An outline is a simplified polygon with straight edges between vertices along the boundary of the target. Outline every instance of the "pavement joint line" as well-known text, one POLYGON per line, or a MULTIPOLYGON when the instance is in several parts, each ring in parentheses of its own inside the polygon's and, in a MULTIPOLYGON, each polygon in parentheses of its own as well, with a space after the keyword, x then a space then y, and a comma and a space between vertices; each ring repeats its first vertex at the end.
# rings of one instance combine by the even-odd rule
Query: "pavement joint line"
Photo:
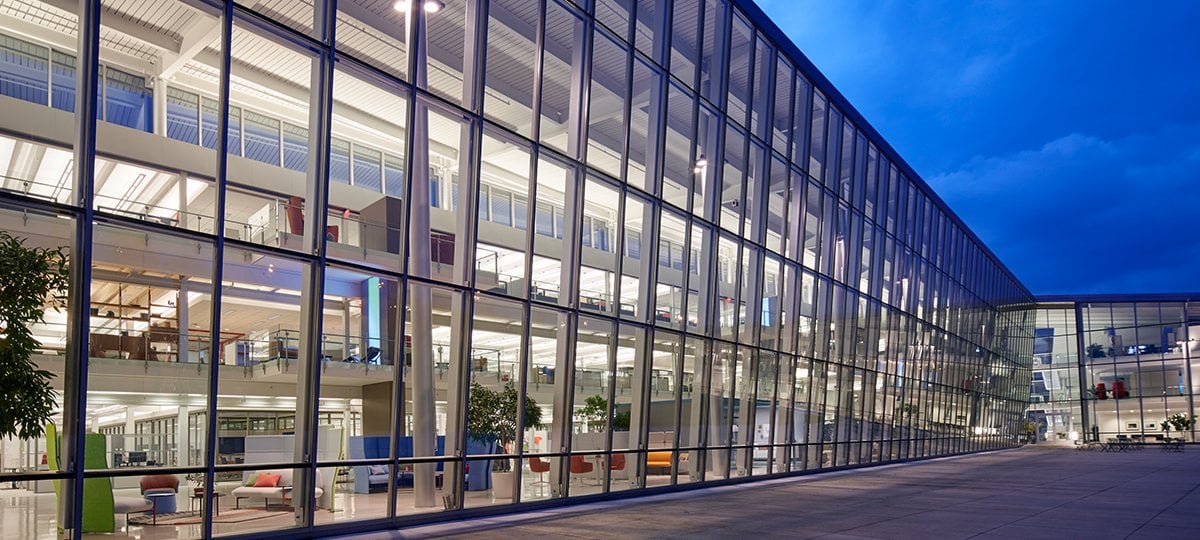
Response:
POLYGON ((776 478, 651 495, 626 497, 618 499, 568 505, 527 512, 516 511, 508 514, 448 521, 376 532, 365 535, 349 535, 334 538, 378 539, 419 538, 469 533, 495 528, 529 523, 578 514, 619 508, 636 505, 687 499, 709 495, 722 494, 783 484, 801 484, 832 478, 916 466, 927 465, 966 458, 971 458, 1015 451, 1023 447, 1016 447, 878 465, 776 478))

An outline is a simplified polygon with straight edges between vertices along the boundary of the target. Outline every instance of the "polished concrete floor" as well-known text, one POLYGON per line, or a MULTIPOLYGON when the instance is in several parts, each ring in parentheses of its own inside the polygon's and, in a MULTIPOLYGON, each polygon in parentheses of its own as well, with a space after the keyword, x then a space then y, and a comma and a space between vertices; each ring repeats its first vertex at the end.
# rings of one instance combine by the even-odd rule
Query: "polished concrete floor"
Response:
POLYGON ((1127 453, 1078 452, 1068 448, 1041 445, 1006 451, 717 488, 645 498, 560 508, 536 513, 473 520, 358 536, 367 540, 406 538, 750 538, 756 537, 854 539, 938 538, 1053 539, 1085 538, 1089 540, 1136 538, 1190 539, 1200 537, 1200 448, 1190 447, 1183 453, 1167 453, 1154 446, 1127 453))
MULTIPOLYGON (((56 499, 54 492, 36 493, 23 489, 12 489, 8 483, 0 483, 0 540, 53 540, 56 536, 56 499)), ((218 499, 220 516, 213 526, 213 535, 222 536, 265 531, 281 531, 295 526, 295 518, 287 507, 274 507, 268 511, 260 501, 242 501, 240 512, 235 506, 234 497, 224 496, 218 499)), ((357 494, 348 492, 350 486, 341 486, 333 497, 333 510, 321 509, 314 513, 317 524, 339 523, 358 520, 385 518, 388 510, 387 493, 357 494)), ((176 524, 165 518, 155 524, 127 520, 125 514, 115 516, 115 531, 111 533, 87 534, 84 538, 129 538, 141 540, 167 540, 197 538, 204 532, 199 523, 176 524)), ((440 504, 433 507, 415 507, 412 489, 401 489, 397 494, 397 513, 403 515, 443 512, 440 504)), ((545 482, 538 482, 536 476, 527 472, 522 497, 525 502, 548 498, 550 494, 545 482)), ((495 499, 489 491, 465 493, 465 504, 468 508, 511 503, 511 499, 495 499)), ((579 495, 598 493, 602 490, 591 475, 581 475, 580 482, 572 482, 572 493, 579 495)), ((185 486, 176 497, 176 506, 180 512, 197 510, 198 506, 188 498, 189 489, 185 486)), ((114 489, 114 496, 138 497, 138 489, 114 489)), ((669 476, 655 476, 648 481, 653 485, 669 483, 669 476)), ((219 492, 227 493, 233 486, 220 486, 219 492)), ((439 489, 434 498, 439 502, 443 493, 439 489)), ((614 478, 614 489, 623 482, 614 478)), ((197 521, 188 516, 185 521, 197 521)))

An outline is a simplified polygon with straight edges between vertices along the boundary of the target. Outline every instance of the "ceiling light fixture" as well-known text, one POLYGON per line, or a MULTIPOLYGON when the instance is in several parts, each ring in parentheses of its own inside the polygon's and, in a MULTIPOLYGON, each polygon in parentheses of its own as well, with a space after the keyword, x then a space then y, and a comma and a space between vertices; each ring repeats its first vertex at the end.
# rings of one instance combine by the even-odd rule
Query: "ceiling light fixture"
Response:
MULTIPOLYGON (((439 0, 423 0, 423 8, 426 13, 431 14, 436 13, 445 7, 444 3, 439 0)), ((407 13, 413 0, 396 0, 393 4, 393 9, 398 12, 407 13)))

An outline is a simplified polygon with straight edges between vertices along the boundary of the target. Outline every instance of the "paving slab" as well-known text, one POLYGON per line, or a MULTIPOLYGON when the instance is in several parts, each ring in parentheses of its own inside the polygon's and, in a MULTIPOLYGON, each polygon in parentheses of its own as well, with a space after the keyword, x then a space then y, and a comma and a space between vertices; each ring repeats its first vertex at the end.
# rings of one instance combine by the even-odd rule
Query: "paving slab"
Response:
POLYGON ((768 483, 704 489, 655 497, 574 506, 490 519, 467 520, 373 533, 360 537, 372 540, 407 538, 731 538, 739 537, 844 539, 913 538, 961 539, 1062 538, 1117 539, 1200 538, 1200 448, 1190 447, 1183 453, 1142 452, 1112 453, 1075 452, 1067 448, 1038 445, 1018 449, 863 469, 804 476, 768 483))

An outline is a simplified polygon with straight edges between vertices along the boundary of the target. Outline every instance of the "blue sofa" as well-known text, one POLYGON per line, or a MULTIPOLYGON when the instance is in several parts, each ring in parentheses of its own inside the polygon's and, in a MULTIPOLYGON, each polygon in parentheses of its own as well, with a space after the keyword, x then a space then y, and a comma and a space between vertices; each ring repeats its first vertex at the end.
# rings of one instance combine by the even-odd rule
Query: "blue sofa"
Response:
MULTIPOLYGON (((348 448, 348 459, 386 459, 389 455, 390 438, 386 436, 355 436, 350 438, 348 448)), ((354 493, 370 493, 387 489, 388 474, 386 465, 379 466, 357 465, 352 467, 354 472, 354 493)), ((468 472, 465 485, 467 490, 477 491, 490 489, 490 459, 467 460, 468 472), (479 471, 484 474, 469 474, 470 471, 479 471)), ((492 444, 467 439, 467 454, 484 454, 492 452, 492 444)), ((414 457, 412 437, 406 436, 399 439, 399 458, 414 457)), ((413 483, 413 475, 411 471, 397 471, 395 480, 398 487, 411 487, 413 483)), ((437 436, 435 455, 440 456, 445 455, 445 436, 437 436)), ((440 472, 444 470, 442 462, 437 462, 436 471, 440 472)))

